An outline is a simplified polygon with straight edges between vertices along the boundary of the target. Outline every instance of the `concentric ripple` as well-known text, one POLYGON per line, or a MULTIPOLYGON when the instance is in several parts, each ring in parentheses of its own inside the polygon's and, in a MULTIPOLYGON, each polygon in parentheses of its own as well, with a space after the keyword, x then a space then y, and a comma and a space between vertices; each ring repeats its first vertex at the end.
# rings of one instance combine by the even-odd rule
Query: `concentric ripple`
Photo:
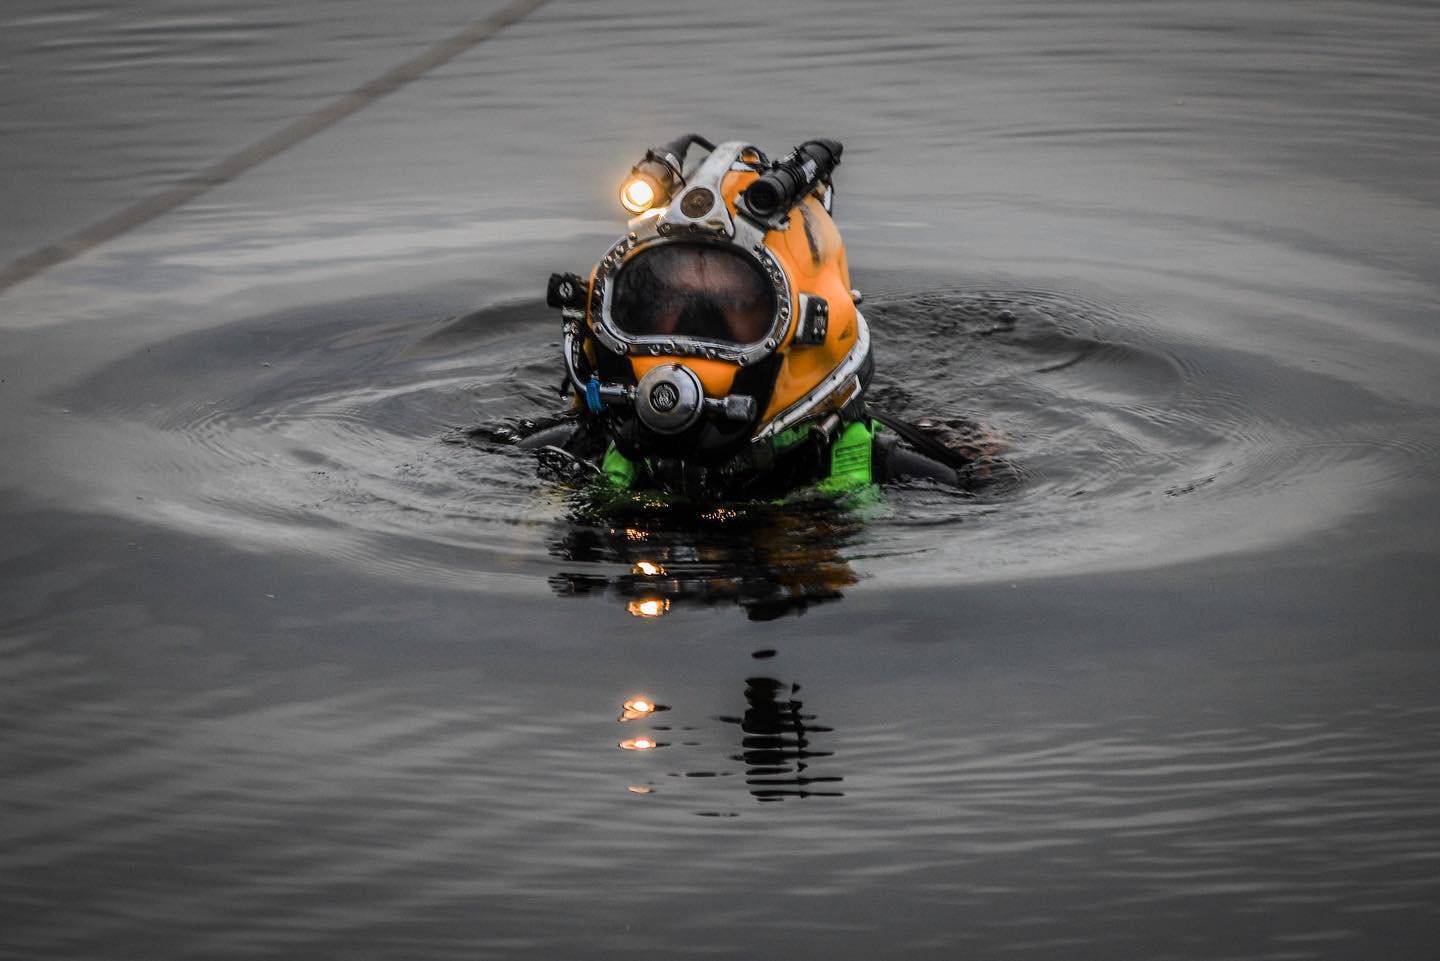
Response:
POLYGON ((1221 346, 1167 337, 1138 310, 1050 290, 872 284, 866 308, 878 347, 873 406, 921 424, 977 457, 982 486, 964 492, 922 482, 895 484, 878 504, 808 513, 734 506, 722 511, 632 513, 611 519, 578 509, 574 488, 542 478, 533 459, 502 440, 563 406, 554 317, 536 302, 501 304, 445 320, 375 315, 376 305, 345 305, 259 320, 181 338, 122 361, 66 395, 63 403, 99 417, 113 443, 110 460, 147 493, 133 509, 233 539, 317 552, 390 577, 480 589, 553 590, 563 595, 609 595, 628 605, 658 595, 671 602, 738 603, 756 617, 839 597, 864 582, 949 583, 1170 562, 1277 543, 1366 504, 1388 485, 1419 472, 1435 450, 1422 436, 1370 431, 1367 423, 1403 423, 1407 416, 1357 387, 1221 346), (641 561, 665 567, 665 574, 635 573, 641 561))

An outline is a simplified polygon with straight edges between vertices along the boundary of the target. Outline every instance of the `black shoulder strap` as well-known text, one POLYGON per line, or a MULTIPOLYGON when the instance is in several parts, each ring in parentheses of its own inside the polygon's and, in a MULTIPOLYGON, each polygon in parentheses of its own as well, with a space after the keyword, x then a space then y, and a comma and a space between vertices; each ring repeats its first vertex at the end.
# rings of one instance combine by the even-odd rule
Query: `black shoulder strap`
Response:
POLYGON ((920 428, 903 420, 870 408, 868 412, 869 416, 895 433, 922 454, 948 467, 959 470, 971 464, 969 458, 959 452, 948 447, 920 428))

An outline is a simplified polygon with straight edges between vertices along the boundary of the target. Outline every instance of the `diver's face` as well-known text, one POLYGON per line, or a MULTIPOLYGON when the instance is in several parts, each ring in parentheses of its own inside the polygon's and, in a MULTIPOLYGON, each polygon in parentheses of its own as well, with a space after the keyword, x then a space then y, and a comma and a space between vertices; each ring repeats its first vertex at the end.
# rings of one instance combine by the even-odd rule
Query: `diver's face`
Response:
POLYGON ((743 345, 757 343, 770 330, 776 307, 773 289, 758 268, 741 253, 722 246, 676 243, 661 245, 637 254, 616 277, 610 315, 622 330, 634 336, 676 336, 743 345))

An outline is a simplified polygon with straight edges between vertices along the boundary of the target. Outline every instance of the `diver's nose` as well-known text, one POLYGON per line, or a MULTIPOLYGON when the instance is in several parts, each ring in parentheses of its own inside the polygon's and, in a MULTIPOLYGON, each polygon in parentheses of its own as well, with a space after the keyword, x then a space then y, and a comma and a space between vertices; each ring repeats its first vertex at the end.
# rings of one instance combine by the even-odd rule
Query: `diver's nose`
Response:
POLYGON ((667 364, 653 368, 638 381, 635 393, 635 407, 639 418, 645 426, 660 434, 675 434, 686 430, 699 418, 704 405, 705 396, 699 377, 692 371, 681 364, 667 364))

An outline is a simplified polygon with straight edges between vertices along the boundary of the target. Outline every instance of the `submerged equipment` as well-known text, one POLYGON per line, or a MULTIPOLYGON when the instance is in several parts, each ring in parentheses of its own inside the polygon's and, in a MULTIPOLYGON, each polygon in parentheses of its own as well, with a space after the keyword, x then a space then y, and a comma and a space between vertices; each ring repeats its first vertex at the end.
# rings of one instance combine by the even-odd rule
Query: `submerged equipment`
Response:
POLYGON ((867 416, 862 398, 873 369, 869 332, 850 281, 844 244, 832 218, 832 171, 840 163, 841 143, 820 139, 807 141, 776 162, 745 141, 713 143, 692 133, 646 152, 620 187, 620 204, 634 217, 588 276, 552 274, 546 303, 561 310, 568 381, 579 416, 597 421, 609 439, 604 471, 633 477, 635 463, 644 462, 654 474, 733 476, 765 471, 779 454, 809 439, 829 446, 867 416))

